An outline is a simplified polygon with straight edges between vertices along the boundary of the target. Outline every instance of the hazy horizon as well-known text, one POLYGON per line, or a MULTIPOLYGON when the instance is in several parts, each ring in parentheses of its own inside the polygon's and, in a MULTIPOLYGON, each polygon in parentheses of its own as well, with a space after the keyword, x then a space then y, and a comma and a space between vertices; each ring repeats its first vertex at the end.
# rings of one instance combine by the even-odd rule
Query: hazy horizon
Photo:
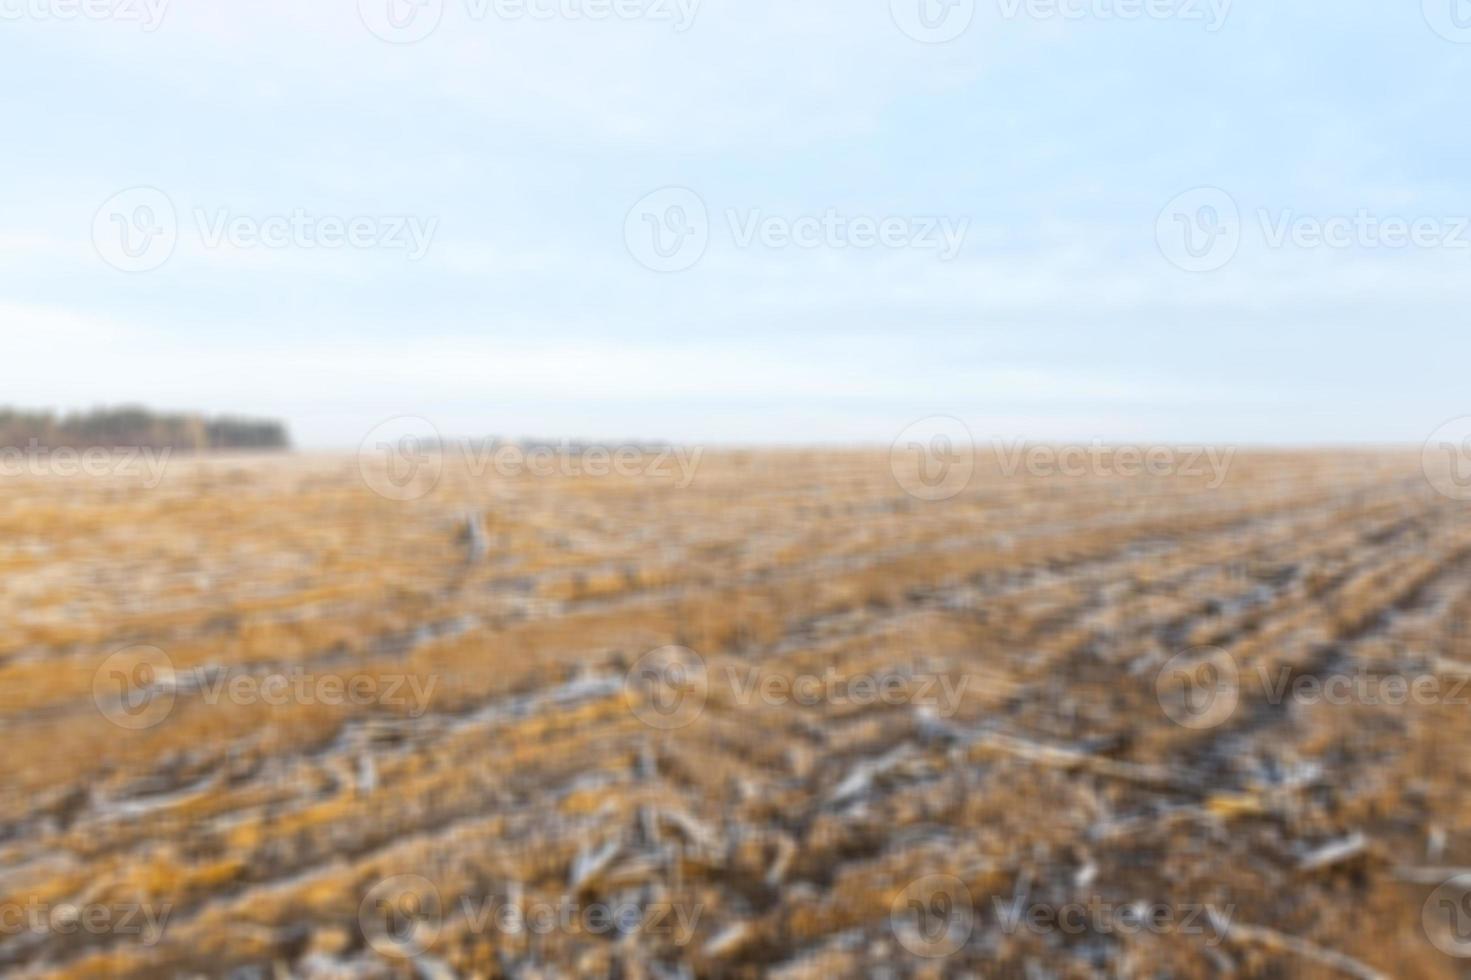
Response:
MULTIPOLYGON (((775 437, 764 440, 706 439, 700 440, 670 439, 657 434, 606 432, 597 434, 500 431, 439 431, 438 436, 446 446, 457 446, 467 442, 492 442, 532 445, 607 447, 677 445, 723 451, 778 450, 889 451, 897 433, 869 439, 808 439, 775 437)), ((988 431, 969 419, 959 419, 967 425, 975 449, 1006 448, 1018 445, 1090 446, 1135 448, 1146 445, 1176 446, 1193 445, 1229 448, 1244 452, 1310 452, 1316 450, 1345 450, 1422 452, 1425 441, 1324 440, 1318 442, 1223 440, 1111 439, 1084 434, 1062 434, 1050 437, 988 431)), ((229 410, 207 417, 283 423, 292 442, 284 449, 251 449, 239 447, 213 451, 217 454, 264 454, 274 452, 313 454, 348 454, 360 451, 364 440, 353 443, 310 443, 298 438, 290 419, 269 418, 248 410, 229 410)), ((61 416, 92 411, 138 408, 154 412, 156 405, 99 403, 85 406, 30 406, 0 405, 0 410, 45 411, 61 416)), ((364 431, 370 435, 377 428, 424 416, 396 416, 379 420, 364 431)), ((205 417, 206 413, 173 407, 167 413, 205 417)), ((910 421, 917 423, 956 417, 940 415, 910 421)))

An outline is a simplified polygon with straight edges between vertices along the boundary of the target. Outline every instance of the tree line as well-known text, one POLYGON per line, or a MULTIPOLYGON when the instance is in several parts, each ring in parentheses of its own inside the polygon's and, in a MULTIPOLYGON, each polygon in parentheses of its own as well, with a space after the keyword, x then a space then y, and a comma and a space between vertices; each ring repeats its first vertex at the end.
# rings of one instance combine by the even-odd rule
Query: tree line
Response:
POLYGON ((93 448, 170 448, 178 450, 257 449, 285 449, 291 444, 285 425, 277 421, 226 416, 214 417, 185 413, 157 413, 141 407, 129 406, 63 414, 0 408, 0 447, 93 448))

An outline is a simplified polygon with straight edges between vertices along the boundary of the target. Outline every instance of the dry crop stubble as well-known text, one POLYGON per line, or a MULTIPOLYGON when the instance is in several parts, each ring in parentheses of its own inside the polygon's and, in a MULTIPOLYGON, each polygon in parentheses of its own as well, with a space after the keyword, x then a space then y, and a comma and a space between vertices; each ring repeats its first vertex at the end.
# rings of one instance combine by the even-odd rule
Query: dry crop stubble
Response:
POLYGON ((460 976, 688 969, 709 976, 857 976, 887 964, 900 974, 1024 976, 1030 963, 1062 976, 1454 975, 1459 964, 1432 941, 1422 920, 1435 871, 1471 866, 1463 745, 1471 720, 1459 704, 1328 703, 1272 694, 1274 681, 1361 671, 1456 677, 1469 660, 1471 530, 1460 504, 1432 491, 1414 454, 1241 453, 1217 489, 1196 478, 1009 474, 980 458, 963 493, 935 502, 905 494, 883 453, 707 452, 694 479, 473 474, 451 457, 432 492, 412 502, 384 499, 347 458, 294 456, 176 461, 155 490, 120 479, 15 481, 0 505, 0 720, 12 749, 0 819, 0 901, 167 903, 171 916, 158 940, 51 929, 0 934, 0 966, 54 976, 184 976, 280 966, 298 975, 408 975, 361 908, 382 880, 412 874, 432 883, 440 903, 420 967, 460 976), (1219 929, 1128 929, 1094 916, 1083 931, 1007 926, 1004 904, 1051 909, 1144 903, 1216 910, 1219 929), (1157 682, 1170 658, 1200 646, 1224 651, 1239 669, 1232 711, 1202 727, 1171 719, 1195 692, 1157 682), (168 693, 168 711, 144 728, 120 727, 95 695, 99 665, 134 646, 162 650, 169 669, 102 677, 136 706, 168 693), (541 932, 475 913, 492 901, 528 910, 574 902, 580 913, 541 932), (629 680, 641 656, 669 646, 692 652, 684 673, 629 680), (960 883, 970 903, 912 904, 911 885, 933 875, 960 883), (946 945, 920 916, 944 904, 965 941, 928 958, 946 945), (648 913, 605 931, 586 912, 601 905, 648 913), (365 698, 323 696, 358 677, 376 682, 365 698), (647 723, 660 698, 680 725, 647 723), (262 698, 272 676, 287 678, 284 699, 262 698))

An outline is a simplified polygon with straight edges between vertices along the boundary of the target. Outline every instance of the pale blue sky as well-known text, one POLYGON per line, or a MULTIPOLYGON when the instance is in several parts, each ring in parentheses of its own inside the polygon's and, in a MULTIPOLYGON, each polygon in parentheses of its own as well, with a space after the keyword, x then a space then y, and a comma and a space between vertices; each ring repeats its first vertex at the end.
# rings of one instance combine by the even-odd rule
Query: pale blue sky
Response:
MULTIPOLYGON (((1451 0, 1234 0, 1152 0, 1169 16, 1122 19, 1108 0, 1064 0, 1080 16, 1050 16, 1041 1, 979 0, 969 28, 947 44, 921 44, 899 27, 924 0, 702 0, 683 32, 667 19, 515 18, 468 0, 445 0, 438 29, 413 45, 385 43, 366 26, 390 0, 170 0, 153 31, 126 19, 60 18, 70 0, 0 0, 0 79, 6 150, 0 156, 0 326, 9 353, 1 402, 62 408, 121 402, 282 416, 305 447, 353 446, 384 417, 421 414, 445 432, 701 441, 888 441, 913 420, 936 412, 964 418, 978 435, 1231 442, 1421 441, 1447 417, 1470 414, 1471 333, 1462 321, 1471 279, 1470 193, 1471 4, 1457 22, 1451 0), (313 217, 409 217, 434 226, 426 255, 414 262, 402 248, 212 247, 198 214, 260 221, 298 211, 313 217), (741 247, 728 218, 823 216, 967 223, 954 259, 923 248, 741 247), (709 249, 690 269, 660 273, 642 266, 624 235, 631 207, 668 186, 693 189, 709 211, 709 249), (160 267, 129 274, 103 261, 93 220, 115 194, 141 185, 161 189, 177 212, 177 246, 160 267), (1239 249, 1219 269, 1191 273, 1170 262, 1157 237, 1162 208, 1201 186, 1224 189, 1241 214, 1239 249), (1436 244, 1396 248, 1361 237, 1348 247, 1273 246, 1260 210, 1324 220, 1357 214, 1434 222, 1436 244)), ((121 17, 162 0, 87 0, 121 17)))

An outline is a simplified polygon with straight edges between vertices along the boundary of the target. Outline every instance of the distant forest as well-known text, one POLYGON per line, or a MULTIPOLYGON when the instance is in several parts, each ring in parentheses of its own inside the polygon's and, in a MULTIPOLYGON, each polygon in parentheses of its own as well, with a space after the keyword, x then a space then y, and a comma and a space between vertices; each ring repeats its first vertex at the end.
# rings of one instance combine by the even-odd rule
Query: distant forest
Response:
POLYGON ((279 449, 290 447, 286 427, 278 421, 222 417, 209 418, 193 414, 165 414, 131 406, 62 415, 0 408, 0 448, 26 448, 34 446, 54 448, 171 448, 176 450, 279 449))

